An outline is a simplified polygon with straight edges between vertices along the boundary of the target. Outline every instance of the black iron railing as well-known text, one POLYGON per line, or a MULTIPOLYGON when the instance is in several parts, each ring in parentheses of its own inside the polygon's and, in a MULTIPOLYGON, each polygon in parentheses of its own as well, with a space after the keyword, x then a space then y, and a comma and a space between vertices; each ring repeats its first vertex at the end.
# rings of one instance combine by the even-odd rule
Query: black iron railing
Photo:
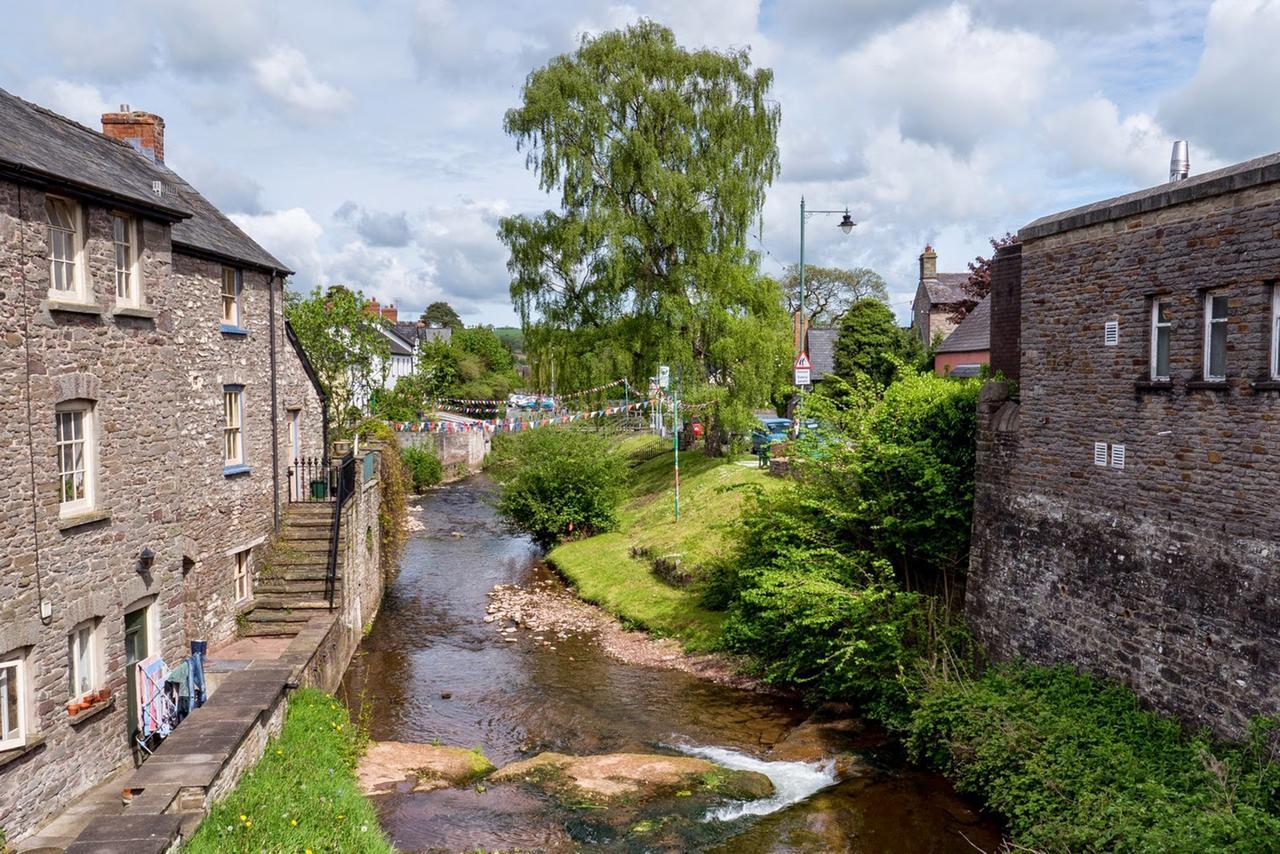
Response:
POLYGON ((354 452, 349 452, 332 467, 332 476, 334 509, 329 546, 326 580, 326 597, 331 610, 335 607, 339 541, 341 536, 341 520, 343 507, 355 490, 357 483, 357 468, 354 452))
POLYGON ((328 458, 299 458, 288 468, 289 488, 289 502, 294 503, 306 503, 331 502, 335 500, 335 491, 334 468, 328 458))

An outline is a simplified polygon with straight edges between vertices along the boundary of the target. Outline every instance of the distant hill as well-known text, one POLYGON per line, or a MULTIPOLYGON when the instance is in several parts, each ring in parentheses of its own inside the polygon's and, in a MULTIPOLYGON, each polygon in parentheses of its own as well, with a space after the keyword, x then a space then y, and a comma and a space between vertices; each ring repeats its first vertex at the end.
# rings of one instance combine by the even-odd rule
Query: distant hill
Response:
POLYGON ((513 351, 516 355, 523 355, 523 331, 518 327, 494 327, 493 330, 497 337, 513 351))

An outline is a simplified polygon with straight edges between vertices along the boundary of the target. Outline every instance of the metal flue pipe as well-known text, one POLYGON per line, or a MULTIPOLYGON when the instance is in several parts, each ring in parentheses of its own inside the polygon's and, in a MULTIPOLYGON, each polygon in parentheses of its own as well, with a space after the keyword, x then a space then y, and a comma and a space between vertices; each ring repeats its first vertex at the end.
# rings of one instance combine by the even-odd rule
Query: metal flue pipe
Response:
POLYGON ((1184 140, 1178 140, 1173 143, 1170 165, 1169 182, 1176 182, 1184 180, 1188 177, 1190 168, 1188 143, 1184 140))

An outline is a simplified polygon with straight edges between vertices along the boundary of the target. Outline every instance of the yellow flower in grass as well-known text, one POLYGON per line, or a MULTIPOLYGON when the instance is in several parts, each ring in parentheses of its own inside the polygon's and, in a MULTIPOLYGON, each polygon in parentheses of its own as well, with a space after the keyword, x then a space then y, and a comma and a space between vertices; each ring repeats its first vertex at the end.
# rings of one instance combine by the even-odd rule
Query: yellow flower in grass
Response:
POLYGON ((291 825, 292 827, 296 827, 298 826, 298 822, 295 818, 291 820, 291 825))
POLYGON ((246 821, 245 826, 246 829, 251 829, 253 825, 252 821, 250 820, 251 821, 246 821))
POLYGON ((243 824, 243 822, 247 821, 247 816, 243 814, 239 815, 239 819, 243 824))

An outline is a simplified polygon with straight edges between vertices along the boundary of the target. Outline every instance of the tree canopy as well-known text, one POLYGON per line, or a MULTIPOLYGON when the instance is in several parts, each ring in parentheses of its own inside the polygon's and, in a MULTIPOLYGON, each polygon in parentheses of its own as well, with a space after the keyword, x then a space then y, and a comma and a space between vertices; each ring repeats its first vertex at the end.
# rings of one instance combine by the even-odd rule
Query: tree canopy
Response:
POLYGON ((420 317, 421 322, 434 326, 447 327, 453 329, 459 329, 463 327, 463 323, 456 311, 447 302, 437 301, 428 305, 420 317))
MULTIPOLYGON (((870 268, 860 267, 850 269, 814 266, 805 264, 805 304, 810 326, 835 323, 854 302, 870 297, 887 303, 888 293, 886 284, 880 275, 870 268)), ((799 280, 798 265, 790 265, 781 282, 786 301, 788 314, 794 316, 799 309, 799 280)))
POLYGON ((878 299, 864 298, 854 303, 846 312, 841 320, 834 353, 835 374, 852 383, 860 375, 869 377, 883 386, 891 381, 896 371, 896 360, 912 363, 918 362, 922 357, 921 347, 914 337, 898 326, 891 309, 878 299))
POLYGON ((370 399, 383 386, 390 359, 390 343, 379 329, 386 322, 369 309, 369 304, 360 291, 353 291, 343 285, 333 285, 323 292, 317 286, 307 298, 290 300, 287 306, 287 316, 315 371, 319 382, 328 397, 330 423, 340 430, 354 421, 356 402, 370 399))
POLYGON ((535 380, 556 372, 561 389, 626 376, 641 384, 659 362, 685 366, 686 378, 724 381, 735 394, 741 358, 752 360, 751 375, 780 353, 777 376, 785 370, 786 322, 780 315, 781 295, 757 273, 745 236, 779 167, 776 139, 780 111, 768 98, 773 73, 751 67, 748 51, 683 50, 669 29, 644 19, 626 29, 584 38, 575 52, 556 57, 527 77, 520 106, 508 111, 504 123, 545 190, 558 196, 559 209, 503 219, 498 235, 510 250, 511 295, 526 331, 525 349, 535 380), (763 338, 751 354, 727 351, 720 338, 742 322, 763 338))

